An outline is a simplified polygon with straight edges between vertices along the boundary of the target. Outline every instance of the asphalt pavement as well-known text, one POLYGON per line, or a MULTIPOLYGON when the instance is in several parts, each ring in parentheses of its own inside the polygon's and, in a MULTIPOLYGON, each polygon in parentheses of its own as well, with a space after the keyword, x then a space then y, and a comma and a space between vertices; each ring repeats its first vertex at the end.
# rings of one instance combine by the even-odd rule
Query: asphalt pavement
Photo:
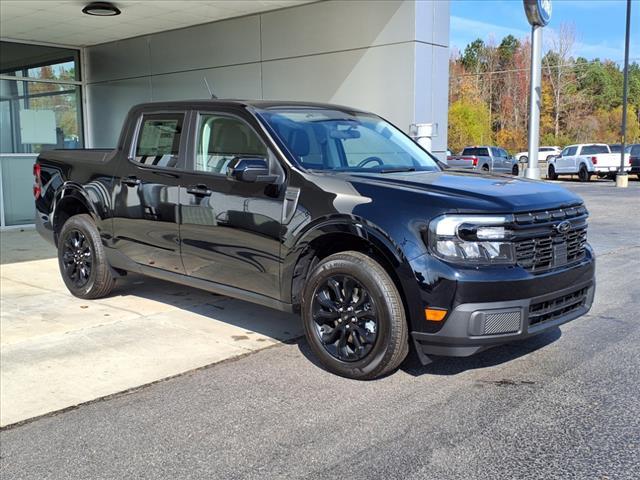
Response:
POLYGON ((589 238, 598 255, 596 300, 589 315, 526 342, 499 347, 465 359, 441 359, 426 367, 409 358, 400 371, 376 381, 358 382, 331 375, 317 365, 303 339, 187 374, 0 432, 0 477, 4 479, 264 478, 465 479, 523 478, 640 479, 640 245, 640 182, 633 180, 627 190, 616 189, 611 181, 562 184, 582 195, 591 213, 589 238))

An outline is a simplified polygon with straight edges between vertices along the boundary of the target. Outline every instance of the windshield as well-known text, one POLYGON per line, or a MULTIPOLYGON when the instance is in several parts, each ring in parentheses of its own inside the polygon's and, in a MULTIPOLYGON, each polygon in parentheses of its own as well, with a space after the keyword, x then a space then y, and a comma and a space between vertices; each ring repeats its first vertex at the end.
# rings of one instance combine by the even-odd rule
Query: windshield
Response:
POLYGON ((283 107, 258 110, 259 117, 263 119, 286 146, 301 166, 310 170, 320 170, 387 173, 395 171, 436 171, 440 169, 435 158, 420 148, 408 137, 389 123, 374 115, 359 113, 348 113, 338 110, 318 108, 283 107))

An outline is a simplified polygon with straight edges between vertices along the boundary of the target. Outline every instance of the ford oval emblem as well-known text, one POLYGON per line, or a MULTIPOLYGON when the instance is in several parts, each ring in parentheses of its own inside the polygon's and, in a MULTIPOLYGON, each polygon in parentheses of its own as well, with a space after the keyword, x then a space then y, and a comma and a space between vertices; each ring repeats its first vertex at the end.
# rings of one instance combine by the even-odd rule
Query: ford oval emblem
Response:
POLYGON ((559 233, 564 234, 568 232, 571 228, 572 226, 571 222, 564 220, 566 221, 561 222, 555 226, 556 231, 559 233))

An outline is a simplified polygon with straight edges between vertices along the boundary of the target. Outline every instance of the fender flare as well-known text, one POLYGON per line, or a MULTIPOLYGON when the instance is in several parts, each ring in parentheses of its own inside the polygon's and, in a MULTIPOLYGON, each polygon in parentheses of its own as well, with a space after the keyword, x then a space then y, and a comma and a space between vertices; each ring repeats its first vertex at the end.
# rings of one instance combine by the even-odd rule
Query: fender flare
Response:
POLYGON ((284 301, 299 305, 300 299, 294 296, 294 282, 304 280, 309 271, 315 251, 311 248, 311 244, 324 236, 336 234, 349 235, 366 242, 372 246, 376 252, 380 254, 393 270, 390 274, 397 281, 401 296, 405 301, 407 320, 411 323, 421 310, 421 304, 418 284, 414 276, 412 268, 401 247, 382 229, 373 223, 359 217, 351 215, 343 215, 336 217, 325 217, 309 225, 294 238, 292 245, 283 259, 282 276, 282 297, 284 301))
POLYGON ((52 226, 56 226, 56 219, 59 215, 61 206, 68 202, 73 201, 79 202, 89 213, 97 223, 99 220, 99 216, 88 196, 81 185, 71 182, 65 182, 56 193, 52 205, 50 220, 52 226))

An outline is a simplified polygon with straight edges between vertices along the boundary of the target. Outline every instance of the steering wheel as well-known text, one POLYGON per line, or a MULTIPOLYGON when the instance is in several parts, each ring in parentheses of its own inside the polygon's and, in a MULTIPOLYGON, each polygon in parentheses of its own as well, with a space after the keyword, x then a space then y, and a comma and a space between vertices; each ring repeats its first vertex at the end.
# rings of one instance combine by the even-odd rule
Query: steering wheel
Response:
POLYGON ((362 168, 369 163, 373 162, 377 162, 379 166, 380 166, 384 165, 384 163, 379 157, 375 156, 371 156, 366 158, 357 164, 356 168, 362 168))

